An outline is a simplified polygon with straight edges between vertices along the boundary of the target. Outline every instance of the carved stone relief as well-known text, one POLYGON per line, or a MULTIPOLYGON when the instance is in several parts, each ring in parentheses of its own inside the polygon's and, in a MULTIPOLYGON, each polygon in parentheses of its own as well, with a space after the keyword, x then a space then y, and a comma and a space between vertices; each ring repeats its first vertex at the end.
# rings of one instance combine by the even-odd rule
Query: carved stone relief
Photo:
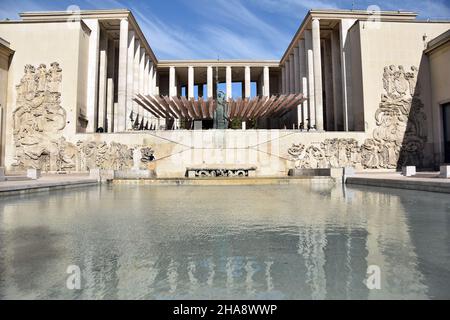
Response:
POLYGON ((67 147, 66 145, 60 147, 59 144, 62 130, 66 127, 66 111, 60 106, 60 88, 62 77, 61 75, 62 71, 58 63, 54 62, 48 70, 46 65, 42 64, 37 68, 31 65, 25 65, 24 74, 17 88, 17 106, 13 113, 13 132, 16 150, 15 162, 14 166, 18 167, 22 169, 29 168, 37 168, 45 170, 57 170, 57 165, 67 166, 68 165, 56 159, 61 158, 61 150, 67 147))
MULTIPOLYGON (((67 141, 62 132, 66 125, 66 111, 61 105, 61 92, 62 70, 57 62, 53 62, 48 69, 45 63, 36 68, 27 64, 24 69, 24 74, 17 88, 17 106, 13 113, 13 131, 15 146, 15 162, 13 166, 20 170, 35 168, 45 171, 64 171, 87 170, 95 168, 121 170, 133 167, 132 147, 112 141, 109 145, 105 142, 80 141, 76 144, 67 141)), ((141 150, 147 150, 143 153, 142 164, 154 160, 152 149, 144 146, 141 150)))
POLYGON ((154 160, 155 160, 154 153, 153 149, 149 147, 144 147, 146 148, 141 148, 141 162, 144 164, 146 164, 154 160))
POLYGON ((192 170, 193 172, 193 177, 247 177, 251 174, 249 174, 250 169, 200 169, 196 170, 192 170))
POLYGON ((123 144, 112 142, 108 145, 106 142, 78 141, 77 145, 79 149, 80 157, 80 171, 88 170, 96 168, 105 169, 122 170, 130 168, 133 166, 133 149, 123 144))
POLYGON ((334 167, 357 166, 361 162, 358 142, 354 139, 340 139, 337 138, 333 139, 327 139, 320 143, 312 144, 307 147, 302 144, 294 144, 287 152, 292 156, 296 163, 296 168, 327 168, 334 167))
POLYGON ((427 137, 426 116, 423 110, 424 106, 419 96, 421 91, 417 81, 418 69, 413 66, 407 73, 402 66, 389 66, 384 69, 383 78, 383 86, 384 92, 381 98, 381 102, 375 114, 376 125, 371 138, 366 139, 361 147, 355 139, 329 139, 319 144, 313 144, 307 147, 302 144, 295 144, 287 151, 296 163, 296 168, 321 168, 350 166, 368 168, 378 168, 395 169, 407 164, 411 165, 422 166, 423 160, 423 152, 427 137))

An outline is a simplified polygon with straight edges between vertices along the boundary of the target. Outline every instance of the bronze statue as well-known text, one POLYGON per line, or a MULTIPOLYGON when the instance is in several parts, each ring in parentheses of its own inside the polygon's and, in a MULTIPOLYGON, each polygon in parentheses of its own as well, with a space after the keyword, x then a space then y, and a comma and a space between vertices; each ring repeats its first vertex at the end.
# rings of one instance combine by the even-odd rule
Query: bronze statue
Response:
POLYGON ((215 111, 214 112, 214 117, 213 122, 214 120, 213 128, 216 129, 227 129, 228 127, 229 120, 228 115, 228 105, 225 99, 225 94, 223 91, 219 91, 217 95, 217 107, 215 111))

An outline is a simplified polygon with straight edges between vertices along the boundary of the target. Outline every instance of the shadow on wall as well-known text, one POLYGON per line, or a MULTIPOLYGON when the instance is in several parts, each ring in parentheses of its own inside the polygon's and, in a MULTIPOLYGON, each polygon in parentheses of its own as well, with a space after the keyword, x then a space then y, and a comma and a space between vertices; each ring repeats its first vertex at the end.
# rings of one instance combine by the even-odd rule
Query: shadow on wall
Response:
POLYGON ((297 168, 322 168, 352 166, 358 169, 399 169, 405 165, 414 165, 420 168, 429 168, 433 165, 432 156, 432 150, 427 150, 426 145, 428 140, 427 131, 427 119, 424 102, 430 101, 426 95, 430 90, 426 86, 428 74, 426 60, 423 59, 420 68, 413 66, 391 65, 384 68, 382 79, 383 83, 383 91, 380 104, 375 113, 376 128, 361 146, 355 139, 327 139, 319 144, 304 145, 300 143, 294 144, 288 151, 297 168))
POLYGON ((375 114, 376 126, 373 132, 373 137, 365 141, 364 146, 370 156, 366 160, 365 167, 370 168, 399 169, 406 165, 414 165, 420 168, 431 165, 424 161, 425 144, 427 141, 426 116, 421 96, 423 79, 426 73, 423 61, 420 70, 415 66, 389 65, 384 68, 383 77, 383 91, 380 104, 375 114))
POLYGON ((396 90, 393 92, 394 96, 390 95, 393 100, 390 100, 392 110, 397 113, 397 122, 400 122, 400 128, 404 133, 401 141, 397 165, 398 170, 403 166, 411 165, 420 168, 432 168, 434 164, 432 145, 429 140, 428 133, 429 118, 426 114, 431 114, 430 97, 428 96, 430 91, 429 84, 429 71, 428 62, 425 55, 423 56, 419 67, 412 66, 408 69, 403 69, 401 65, 394 73, 393 77, 396 90))

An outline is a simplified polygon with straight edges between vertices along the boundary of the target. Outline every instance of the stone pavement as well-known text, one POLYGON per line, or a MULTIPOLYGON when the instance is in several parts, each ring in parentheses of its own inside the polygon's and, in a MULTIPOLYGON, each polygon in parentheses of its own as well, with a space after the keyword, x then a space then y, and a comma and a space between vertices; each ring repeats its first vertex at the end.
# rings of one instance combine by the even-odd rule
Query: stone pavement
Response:
POLYGON ((363 185, 381 187, 396 188, 414 190, 435 192, 450 193, 450 179, 440 178, 439 176, 439 172, 418 172, 415 176, 409 177, 402 176, 400 172, 392 172, 390 173, 358 173, 351 177, 348 177, 346 181, 347 185, 363 185))
POLYGON ((88 174, 69 174, 65 175, 57 174, 50 174, 48 175, 43 175, 39 180, 31 180, 24 176, 6 176, 7 181, 0 181, 0 196, 22 194, 33 192, 39 192, 72 187, 77 187, 97 184, 98 180, 90 178, 88 174))

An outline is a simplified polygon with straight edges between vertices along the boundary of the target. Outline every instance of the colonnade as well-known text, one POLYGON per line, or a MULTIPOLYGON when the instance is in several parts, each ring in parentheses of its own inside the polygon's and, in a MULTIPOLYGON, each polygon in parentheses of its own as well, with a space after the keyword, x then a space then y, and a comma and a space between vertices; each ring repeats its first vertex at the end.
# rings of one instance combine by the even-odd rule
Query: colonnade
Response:
POLYGON ((281 61, 214 61, 210 60, 188 61, 157 61, 144 36, 133 19, 125 18, 116 21, 115 30, 111 30, 98 19, 83 19, 91 31, 89 38, 89 52, 87 82, 86 121, 86 132, 120 132, 147 129, 165 129, 165 121, 157 118, 132 99, 138 94, 147 95, 157 95, 162 94, 170 97, 181 96, 181 86, 186 86, 186 98, 195 98, 195 85, 199 85, 197 95, 206 98, 216 98, 218 80, 225 84, 225 94, 227 99, 233 97, 233 83, 242 81, 242 98, 251 98, 252 80, 256 81, 257 95, 267 97, 277 93, 286 95, 301 93, 308 99, 279 122, 279 126, 310 130, 347 131, 352 129, 351 87, 348 83, 351 76, 350 65, 346 62, 351 58, 346 51, 346 39, 348 31, 355 21, 350 19, 341 19, 338 23, 322 32, 320 19, 312 16, 300 30, 289 47, 281 61), (188 70, 181 83, 179 74, 188 70))
MULTIPOLYGON (((240 68, 244 70, 244 78, 242 82, 242 98, 251 98, 251 66, 237 67, 229 65, 225 67, 225 92, 226 98, 233 98, 233 83, 237 79, 233 79, 233 68, 240 68)), ((212 98, 216 96, 216 92, 217 80, 213 77, 217 75, 217 66, 213 64, 206 66, 207 73, 206 80, 206 94, 203 98, 212 98)), ((180 86, 177 74, 179 67, 173 65, 169 67, 169 84, 168 95, 171 97, 180 95, 180 86)), ((194 98, 194 88, 196 83, 198 82, 195 76, 195 72, 197 68, 205 68, 204 66, 196 67, 188 64, 187 68, 188 72, 187 76, 186 93, 187 98, 194 98)), ((271 92, 270 89, 270 66, 262 66, 261 80, 257 84, 261 89, 261 96, 269 96, 271 92)), ((203 85, 198 85, 198 96, 203 96, 203 85)), ((184 65, 182 69, 186 68, 184 65)), ((222 70, 223 66, 220 67, 222 70)))
POLYGON ((143 39, 140 39, 135 30, 129 29, 129 24, 127 19, 122 19, 120 23, 120 36, 118 78, 118 119, 114 123, 115 127, 115 131, 125 131, 134 129, 132 118, 136 124, 140 121, 139 117, 143 118, 145 123, 151 121, 151 114, 133 101, 133 97, 137 94, 158 94, 156 61, 152 60, 149 53, 143 45, 143 39))
POLYGON ((158 93, 156 60, 146 44, 141 32, 130 26, 129 18, 120 19, 119 37, 115 37, 113 32, 102 26, 101 20, 95 19, 88 19, 84 20, 91 30, 89 41, 89 57, 88 62, 86 114, 87 122, 86 132, 122 132, 151 125, 152 118, 150 113, 133 101, 133 97, 138 93, 146 95, 158 93))
POLYGON ((327 28, 326 32, 321 33, 321 19, 313 17, 311 19, 294 39, 290 47, 281 62, 281 90, 282 94, 302 93, 308 98, 297 110, 297 126, 306 130, 313 130, 348 131, 352 129, 351 99, 350 85, 348 85, 350 74, 350 66, 345 62, 349 55, 346 51, 346 39, 348 31, 355 21, 348 19, 342 19, 337 22, 338 27, 327 28))
MULTIPOLYGON (((225 99, 237 98, 236 92, 233 93, 233 83, 242 82, 242 99, 252 97, 252 79, 256 84, 257 91, 256 95, 267 97, 271 95, 270 83, 271 71, 272 68, 278 68, 278 63, 274 61, 267 65, 262 62, 252 61, 252 65, 247 65, 242 61, 220 61, 216 63, 212 61, 195 61, 193 65, 188 62, 177 62, 171 65, 171 61, 164 61, 157 67, 167 73, 168 69, 168 78, 163 77, 161 85, 161 94, 171 97, 184 95, 188 99, 200 97, 207 99, 213 98, 217 99, 218 84, 223 82, 224 86, 225 99), (197 94, 195 94, 195 87, 197 85, 197 94), (182 87, 186 89, 182 95, 182 87), (168 88, 163 84, 168 83, 168 88)), ((179 121, 175 121, 172 128, 179 128, 179 121)), ((242 122, 242 129, 246 129, 246 123, 242 122)), ((199 123, 193 127, 200 128, 201 123, 199 123)))

